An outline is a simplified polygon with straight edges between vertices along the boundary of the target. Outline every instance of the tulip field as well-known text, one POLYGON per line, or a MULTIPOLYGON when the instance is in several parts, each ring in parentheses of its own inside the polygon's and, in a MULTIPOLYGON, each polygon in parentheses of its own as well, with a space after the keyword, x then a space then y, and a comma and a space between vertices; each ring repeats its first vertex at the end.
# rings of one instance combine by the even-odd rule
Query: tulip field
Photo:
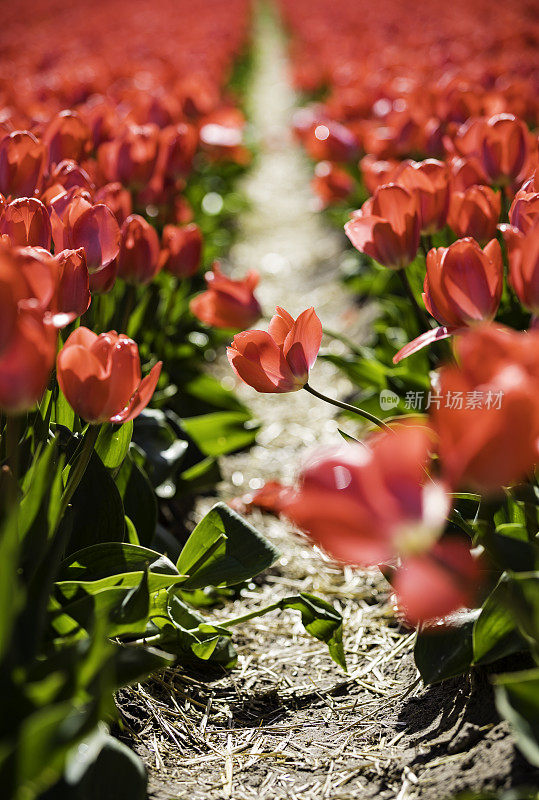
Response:
POLYGON ((357 0, 93 0, 20 0, 2 7, 0 66, 0 796, 9 800, 250 800, 356 800, 531 800, 539 798, 539 52, 539 7, 536 2, 357 0))

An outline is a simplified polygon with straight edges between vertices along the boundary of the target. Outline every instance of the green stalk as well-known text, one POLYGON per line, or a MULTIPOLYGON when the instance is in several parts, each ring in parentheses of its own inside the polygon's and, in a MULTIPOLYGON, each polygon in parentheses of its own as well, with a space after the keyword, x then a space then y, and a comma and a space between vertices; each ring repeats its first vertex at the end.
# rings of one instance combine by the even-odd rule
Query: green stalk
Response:
POLYGON ((84 436, 79 454, 75 463, 71 469, 66 487, 61 498, 58 516, 58 525, 63 517, 75 492, 79 485, 84 475, 94 449, 101 427, 100 425, 94 425, 90 424, 84 436))
POLYGON ((408 276, 405 269, 399 269, 397 272, 406 295, 411 302, 417 319, 420 330, 424 332, 430 331, 432 327, 428 318, 424 310, 420 306, 413 290, 410 284, 408 276))
POLYGON ((326 396, 314 389, 307 383, 306 383, 303 388, 315 397, 346 411, 350 412, 362 417, 381 428, 390 431, 391 429, 386 423, 372 414, 360 408, 326 396))

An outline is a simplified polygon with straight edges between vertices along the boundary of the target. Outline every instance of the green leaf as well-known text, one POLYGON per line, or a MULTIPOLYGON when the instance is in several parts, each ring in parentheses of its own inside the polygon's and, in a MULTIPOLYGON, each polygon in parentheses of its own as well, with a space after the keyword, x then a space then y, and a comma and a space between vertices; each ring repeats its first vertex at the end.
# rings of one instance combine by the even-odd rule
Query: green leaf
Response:
POLYGON ((472 635, 474 623, 480 613, 478 609, 469 612, 462 612, 450 616, 442 627, 427 628, 418 633, 414 651, 415 663, 425 684, 433 684, 467 672, 471 665, 473 657, 472 635))
POLYGON ((345 670, 347 669, 342 637, 342 616, 331 604, 313 595, 303 592, 297 595, 285 598, 279 602, 280 608, 296 610, 300 612, 303 624, 307 632, 315 638, 326 643, 333 660, 345 670))
POLYGON ((116 425, 109 423, 102 426, 97 440, 95 448, 104 466, 108 469, 114 470, 119 468, 122 464, 128 452, 133 430, 133 422, 129 421, 121 425, 116 425))
POLYGON ((539 564, 539 547, 537 542, 530 541, 525 525, 518 523, 502 523, 497 526, 495 532, 488 530, 482 535, 481 543, 487 548, 490 555, 502 569, 508 569, 518 572, 526 572, 539 564))
POLYGON ((84 475, 71 501, 72 532, 69 543, 68 551, 73 552, 97 542, 119 542, 123 541, 125 530, 124 508, 120 494, 114 481, 96 452, 93 452, 84 475))
POLYGON ((528 649, 527 643, 518 630, 511 608, 507 604, 507 584, 509 577, 505 575, 487 598, 483 606, 479 617, 475 623, 473 631, 473 660, 475 664, 482 664, 489 663, 512 653, 524 651, 528 649))
POLYGON ((161 589, 184 581, 185 577, 179 574, 175 565, 165 556, 152 550, 132 544, 110 542, 91 546, 75 553, 62 563, 56 585, 65 597, 71 597, 81 588, 88 592, 97 592, 102 589, 115 586, 126 588, 138 587, 146 569, 148 570, 148 586, 151 593, 161 589))
POLYGON ((535 766, 539 768, 539 667, 529 670, 500 675, 495 678, 495 691, 496 703, 499 713, 508 720, 514 731, 518 746, 528 761, 535 766))
POLYGON ((188 576, 181 589, 192 590, 210 585, 221 586, 230 586, 249 579, 273 564, 280 555, 275 547, 260 534, 248 523, 223 503, 218 503, 206 514, 193 531, 181 552, 177 564, 179 572, 188 576))
POLYGON ((47 445, 43 452, 37 452, 30 468, 26 474, 22 485, 23 497, 20 504, 19 521, 19 532, 22 539, 31 527, 40 509, 56 473, 54 466, 54 458, 57 447, 57 439, 52 439, 47 445))
POLYGON ((140 543, 145 546, 149 546, 153 539, 157 522, 158 509, 155 493, 145 472, 129 455, 125 460, 116 479, 116 483, 119 489, 123 502, 125 513, 134 526, 140 543))
POLYGON ((17 514, 15 510, 0 523, 0 663, 9 645, 17 614, 23 602, 23 598, 18 566, 19 541, 17 523, 17 514))
POLYGON ((255 440, 260 425, 252 420, 248 412, 222 411, 189 418, 182 420, 182 426, 185 431, 194 441, 202 453, 207 456, 219 456, 240 450, 252 444, 255 440))

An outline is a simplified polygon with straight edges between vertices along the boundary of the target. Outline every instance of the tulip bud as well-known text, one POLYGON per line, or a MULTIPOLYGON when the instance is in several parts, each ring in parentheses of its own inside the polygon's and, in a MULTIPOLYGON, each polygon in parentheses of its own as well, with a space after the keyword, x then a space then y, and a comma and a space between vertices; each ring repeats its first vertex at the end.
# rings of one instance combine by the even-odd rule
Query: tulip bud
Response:
POLYGON ((132 200, 130 192, 118 182, 106 184, 95 193, 94 200, 96 204, 104 204, 111 210, 120 226, 124 223, 125 219, 132 213, 132 200))
POLYGON ((257 272, 251 270, 243 280, 234 280, 229 278, 222 273, 219 264, 215 263, 212 268, 212 272, 206 274, 207 291, 200 294, 190 301, 190 310, 199 320, 213 327, 227 329, 242 329, 247 328, 254 324, 261 316, 261 308, 253 293, 259 281, 259 276, 257 272))
POLYGON ((198 271, 201 261, 203 240, 201 231, 197 224, 192 223, 182 227, 171 225, 166 225, 163 230, 162 241, 161 266, 179 278, 193 276, 198 271))
POLYGON ((139 284, 149 283, 155 276, 159 270, 159 260, 160 248, 158 235, 153 227, 142 217, 138 215, 131 215, 125 221, 121 230, 121 237, 118 261, 118 275, 128 282, 139 284))
POLYGON ((45 131, 43 141, 48 147, 50 165, 57 164, 66 159, 80 162, 89 149, 91 141, 91 132, 76 111, 64 110, 52 119, 45 131))
POLYGON ((0 192, 11 197, 32 197, 40 184, 45 163, 46 148, 30 131, 14 131, 0 141, 0 192))
POLYGON ((482 245, 495 237, 501 210, 501 193, 493 191, 490 187, 481 185, 474 185, 462 192, 454 191, 451 196, 448 218, 448 224, 459 238, 466 237, 472 237, 482 245))
POLYGON ((517 229, 507 225, 500 226, 506 243, 509 265, 509 281, 521 303, 532 312, 536 318, 539 313, 539 218, 534 227, 529 229, 526 235, 517 229))
POLYGON ((49 250, 51 242, 51 224, 47 210, 41 201, 36 198, 19 198, 6 205, 0 219, 0 235, 4 234, 8 236, 13 245, 42 247, 49 250))

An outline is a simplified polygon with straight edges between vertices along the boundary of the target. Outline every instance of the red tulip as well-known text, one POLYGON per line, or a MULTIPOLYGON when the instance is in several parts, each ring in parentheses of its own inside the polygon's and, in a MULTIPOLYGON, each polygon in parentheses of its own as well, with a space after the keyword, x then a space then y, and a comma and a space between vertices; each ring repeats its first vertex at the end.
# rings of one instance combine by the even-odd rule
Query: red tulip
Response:
POLYGON ((421 221, 421 232, 431 234, 441 229, 445 226, 449 203, 449 179, 447 165, 435 159, 430 159, 420 162, 405 162, 393 172, 392 181, 405 188, 416 197, 421 221))
POLYGON ((31 197, 40 183, 45 163, 46 148, 30 131, 14 131, 0 141, 0 192, 11 197, 31 197))
POLYGON ((503 232, 507 248, 509 267, 509 280, 521 303, 532 312, 534 316, 539 315, 539 218, 534 227, 530 228, 526 235, 517 229, 507 225, 500 226, 503 232))
POLYGON ((119 335, 114 331, 97 335, 85 327, 79 327, 69 336, 57 358, 57 374, 60 387, 68 401, 77 414, 92 424, 106 422, 121 423, 135 418, 148 405, 155 390, 163 363, 159 361, 142 381, 139 355, 136 343, 123 334, 119 335))
POLYGON ((23 413, 33 407, 45 391, 56 353, 57 332, 52 323, 45 321, 41 313, 32 309, 25 309, 18 312, 8 345, 0 352, 0 408, 11 414, 23 413))
POLYGON ((380 263, 392 269, 402 269, 414 260, 419 246, 420 220, 416 198, 407 189, 391 183, 379 187, 372 198, 371 197, 345 226, 345 232, 355 248, 373 258, 380 263))
POLYGON ((55 324, 63 326, 83 315, 90 305, 91 299, 89 284, 89 276, 84 249, 80 248, 76 250, 65 250, 55 255, 53 262, 56 272, 56 279, 57 283, 55 301, 55 324))
POLYGON ((171 225, 165 225, 162 237, 162 249, 160 266, 179 278, 194 276, 198 270, 201 262, 203 241, 201 231, 197 224, 192 223, 182 227, 171 225))
POLYGON ((244 515, 251 513, 254 508, 259 508, 264 512, 279 515, 286 505, 291 496, 292 491, 291 487, 285 486, 277 481, 268 481, 259 489, 248 493, 240 497, 233 498, 228 505, 236 511, 244 515))
POLYGON ((537 360, 537 349, 539 345, 539 331, 518 332, 491 323, 467 332, 456 341, 459 366, 446 366, 441 370, 439 393, 444 398, 452 398, 453 402, 443 402, 432 407, 432 421, 438 437, 438 448, 443 474, 451 485, 469 487, 488 493, 499 491, 501 487, 512 484, 524 478, 539 459, 539 368, 537 360))
POLYGON ((368 154, 359 161, 359 167, 366 187, 370 194, 374 194, 379 187, 390 182, 391 182, 393 173, 400 163, 395 160, 379 160, 373 154, 368 154))
POLYGON ((96 204, 104 204, 110 209, 116 218, 117 222, 121 226, 125 220, 132 212, 132 199, 129 190, 123 187, 120 182, 106 184, 95 193, 94 200, 96 204))
POLYGON ((312 307, 301 313, 295 321, 291 315, 282 308, 277 307, 277 312, 270 322, 268 332, 257 330, 245 331, 236 335, 227 351, 228 359, 234 371, 239 378, 259 392, 268 393, 280 393, 300 390, 307 383, 309 371, 315 361, 320 347, 322 335, 322 326, 312 307))
POLYGON ((191 312, 201 321, 213 327, 228 329, 240 329, 248 328, 261 317, 261 308, 253 293, 259 281, 259 276, 257 272, 251 270, 243 280, 233 280, 223 274, 218 263, 214 263, 211 272, 206 273, 207 290, 191 300, 190 305, 191 312))
POLYGON ((445 326, 457 328, 494 318, 498 308, 503 287, 503 268, 501 250, 497 240, 490 241, 483 251, 472 238, 464 238, 445 248, 433 248, 428 254, 423 299, 429 313, 445 326))
POLYGON ((198 132, 195 126, 183 122, 176 125, 163 128, 159 135, 159 150, 156 167, 156 171, 166 177, 175 179, 180 176, 186 175, 190 172, 192 164, 198 145, 198 132))
POLYGON ((92 193, 95 188, 87 171, 71 159, 65 159, 58 164, 50 175, 50 184, 61 186, 67 191, 74 188, 78 188, 92 193))
POLYGON ((357 158, 359 148, 355 135, 345 126, 336 121, 330 120, 323 120, 312 124, 308 132, 304 137, 304 143, 308 153, 314 160, 321 161, 326 160, 336 162, 348 162, 357 158))
POLYGON ((91 140, 91 132, 76 111, 64 110, 52 119, 45 131, 43 141, 48 147, 50 164, 57 164, 66 159, 78 162, 83 158, 89 148, 91 140))
POLYGON ((470 186, 488 184, 489 180, 478 158, 470 157, 453 157, 449 163, 451 173, 451 177, 450 181, 452 190, 456 192, 465 192, 470 186))
POLYGON ((501 210, 501 194, 492 190, 489 186, 475 185, 461 192, 453 191, 451 197, 448 218, 448 224, 459 238, 466 237, 471 237, 483 244, 495 237, 501 210))
POLYGON ((36 198, 19 198, 6 205, 0 219, 0 235, 4 234, 8 236, 13 245, 26 246, 34 246, 49 249, 51 242, 51 224, 47 210, 41 201, 36 198))
POLYGON ((284 513, 320 546, 339 561, 362 566, 377 565, 401 555, 419 554, 428 550, 442 532, 449 506, 447 494, 442 486, 426 477, 432 446, 431 432, 425 427, 403 427, 392 432, 374 436, 368 447, 354 444, 332 448, 313 455, 301 471, 299 489, 284 507, 284 513))
POLYGON ((311 186, 318 198, 321 208, 344 201, 348 198, 353 191, 355 186, 354 181, 350 175, 343 169, 332 163, 327 161, 322 161, 317 164, 315 170, 315 174, 311 182, 311 186))
POLYGON ((98 161, 108 181, 119 181, 125 184, 145 185, 150 179, 156 163, 159 131, 156 125, 149 124, 140 126, 130 125, 122 135, 113 141, 103 143, 98 149, 98 161))
POLYGON ((150 282, 155 276, 159 270, 159 261, 160 249, 159 238, 154 228, 142 217, 138 215, 130 215, 122 225, 120 247, 118 259, 118 273, 125 281, 137 284, 145 284, 150 282))
POLYGON ((482 142, 481 156, 483 165, 493 181, 497 183, 511 182, 518 179, 525 165, 529 152, 529 135, 526 125, 511 114, 498 114, 488 120, 482 142))
POLYGON ((15 330, 18 311, 20 301, 28 297, 28 286, 12 254, 12 248, 8 246, 0 246, 0 356, 10 342, 15 330))
POLYGON ((469 546, 461 539, 454 537, 448 537, 438 542, 427 552, 405 558, 396 572, 392 582, 399 605, 405 616, 408 623, 414 626, 426 622, 441 619, 457 610, 474 606, 481 575, 478 563, 472 556, 469 546))
POLYGON ((434 248, 427 254, 427 269, 424 284, 423 300, 429 313, 442 323, 441 327, 429 330, 407 344, 394 357, 392 362, 396 363, 434 342, 448 337, 464 328, 495 317, 503 289, 503 267, 501 250, 497 240, 493 239, 482 250, 474 239, 466 238, 457 241, 447 248, 434 248))
POLYGON ((522 233, 526 234, 531 227, 534 227, 539 220, 539 192, 533 191, 529 191, 523 187, 516 194, 511 205, 509 212, 509 221, 512 226, 519 229, 522 233))

